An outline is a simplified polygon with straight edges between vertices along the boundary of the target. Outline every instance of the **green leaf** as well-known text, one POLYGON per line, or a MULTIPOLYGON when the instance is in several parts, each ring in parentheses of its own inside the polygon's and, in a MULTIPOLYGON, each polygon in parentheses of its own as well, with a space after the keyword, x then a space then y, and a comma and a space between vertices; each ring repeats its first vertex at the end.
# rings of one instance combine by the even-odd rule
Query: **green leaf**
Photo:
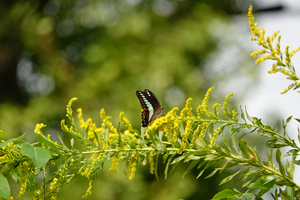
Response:
POLYGON ((195 160, 190 163, 187 170, 185 172, 182 177, 183 179, 184 177, 187 173, 187 172, 193 168, 199 163, 200 159, 196 160, 195 160))
POLYGON ((294 119, 300 123, 300 119, 296 118, 294 118, 294 119))
POLYGON ((243 195, 245 198, 245 200, 252 200, 255 195, 252 193, 243 193, 243 195))
POLYGON ((236 134, 241 132, 243 128, 244 129, 246 127, 242 126, 239 126, 241 127, 238 127, 234 129, 233 130, 230 135, 232 136, 236 135, 236 134))
POLYGON ((61 135, 58 131, 58 137, 60 142, 66 150, 70 150, 69 149, 64 143, 61 135))
POLYGON ((179 162, 185 158, 185 155, 181 155, 183 156, 180 156, 174 159, 172 163, 170 164, 172 165, 179 162))
POLYGON ((283 165, 281 161, 281 156, 282 154, 279 148, 278 148, 276 152, 276 160, 279 166, 279 170, 281 174, 285 177, 286 173, 285 175, 285 170, 283 165))
POLYGON ((291 165, 289 161, 290 160, 287 160, 285 166, 286 171, 289 177, 289 178, 293 179, 293 175, 295 170, 295 167, 294 160, 291 161, 291 165))
POLYGON ((128 177, 128 174, 126 170, 126 161, 123 161, 122 168, 123 173, 125 177, 128 177))
POLYGON ((158 153, 156 158, 155 165, 155 176, 158 182, 159 180, 159 176, 157 170, 158 172, 157 168, 158 170, 158 161, 159 155, 158 153))
POLYGON ((51 148, 61 155, 61 156, 65 158, 65 156, 60 152, 55 143, 48 139, 43 135, 39 134, 37 134, 37 137, 40 143, 42 143, 51 148))
POLYGON ((47 149, 40 147, 33 147, 30 145, 26 143, 23 143, 21 146, 21 151, 24 155, 28 156, 32 159, 33 163, 37 168, 41 168, 41 167, 45 166, 51 157, 51 152, 47 149))
POLYGON ((249 151, 249 149, 247 145, 246 141, 242 140, 243 139, 238 139, 238 142, 240 149, 246 158, 250 158, 249 151))
POLYGON ((294 116, 291 116, 286 119, 286 124, 288 124, 292 118, 294 116))
POLYGON ((9 184, 5 176, 4 177, 2 173, 0 173, 0 196, 5 199, 9 199, 11 197, 11 193, 10 189, 9 184))
POLYGON ((237 197, 234 192, 235 191, 233 191, 229 189, 226 189, 220 192, 215 195, 214 196, 212 200, 217 200, 226 198, 237 199, 237 197))
POLYGON ((241 169, 239 170, 235 173, 229 176, 228 176, 221 181, 219 185, 221 185, 227 182, 228 182, 235 176, 239 173, 245 169, 241 169))
POLYGON ((261 178, 254 183, 250 184, 248 187, 249 189, 253 189, 257 188, 263 190, 268 190, 272 188, 276 183, 276 179, 273 177, 269 176, 265 176, 261 178))
POLYGON ((244 112, 241 106, 240 107, 241 113, 241 117, 245 122, 246 123, 247 123, 244 112))
POLYGON ((224 144, 226 149, 229 151, 231 151, 231 148, 229 146, 228 141, 225 136, 226 135, 222 134, 223 144, 224 144))
POLYGON ((169 157, 166 165, 164 173, 165 175, 165 179, 167 179, 168 172, 168 168, 169 168, 171 162, 176 154, 173 154, 173 155, 169 157))
POLYGON ((290 199, 295 199, 295 192, 296 188, 294 187, 287 186, 285 192, 285 193, 289 198, 290 199))
POLYGON ((22 141, 25 136, 26 133, 24 133, 24 134, 17 138, 14 138, 10 139, 3 143, 0 143, 0 148, 4 147, 6 145, 11 142, 22 141))
POLYGON ((248 114, 246 106, 245 105, 245 109, 246 115, 248 120, 253 123, 254 121, 252 117, 248 114))
POLYGON ((215 170, 207 176, 204 178, 206 179, 214 176, 216 172, 220 171, 221 170, 223 169, 221 168, 215 168, 215 170))
POLYGON ((236 153, 240 153, 240 152, 237 147, 236 142, 235 138, 236 139, 235 137, 231 137, 231 144, 233 148, 236 152, 236 153))

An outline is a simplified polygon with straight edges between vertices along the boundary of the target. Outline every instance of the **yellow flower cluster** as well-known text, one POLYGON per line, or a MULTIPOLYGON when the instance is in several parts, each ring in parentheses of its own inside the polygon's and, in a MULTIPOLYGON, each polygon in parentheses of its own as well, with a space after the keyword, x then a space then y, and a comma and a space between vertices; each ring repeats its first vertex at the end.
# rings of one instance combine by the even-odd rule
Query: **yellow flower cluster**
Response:
POLYGON ((227 108, 228 101, 231 96, 233 96, 233 93, 231 93, 227 94, 227 95, 224 102, 223 101, 223 105, 222 109, 225 117, 229 119, 230 119, 230 117, 228 113, 227 108))
POLYGON ((41 129, 42 128, 47 126, 42 123, 39 124, 36 124, 36 126, 34 130, 35 133, 38 134, 42 134, 41 129))
POLYGON ((264 55, 257 59, 254 63, 258 64, 266 60, 273 60, 276 62, 272 64, 272 69, 268 71, 269 74, 280 72, 288 77, 288 79, 295 81, 294 83, 289 85, 282 93, 282 94, 294 88, 298 88, 300 86, 299 83, 300 77, 296 74, 295 69, 291 62, 291 58, 300 50, 300 47, 298 47, 291 52, 289 52, 289 46, 285 47, 285 51, 284 55, 281 49, 280 44, 281 36, 279 35, 279 31, 275 31, 272 35, 265 38, 265 31, 263 28, 260 32, 258 25, 254 21, 254 17, 252 13, 252 6, 249 7, 248 13, 249 21, 251 32, 255 37, 251 36, 251 41, 257 41, 259 46, 261 46, 265 49, 261 50, 257 50, 249 55, 255 57, 259 55, 264 55), (273 42, 277 37, 277 42, 274 48, 273 46, 273 42))
POLYGON ((153 155, 153 151, 152 150, 149 154, 148 158, 149 164, 149 168, 150 174, 154 174, 154 170, 155 170, 154 166, 155 166, 153 155))
POLYGON ((137 160, 136 156, 137 152, 135 151, 133 151, 131 155, 131 159, 130 157, 128 164, 129 163, 128 165, 129 169, 129 175, 128 179, 131 181, 132 181, 135 175, 137 166, 137 160))
POLYGON ((119 116, 120 120, 121 121, 123 125, 125 125, 130 132, 134 132, 131 124, 128 119, 124 117, 124 112, 122 111, 119 116))
POLYGON ((202 103, 201 107, 203 111, 208 117, 212 117, 212 115, 210 111, 209 113, 208 107, 208 103, 210 94, 214 89, 214 87, 212 87, 208 89, 202 102, 202 103))

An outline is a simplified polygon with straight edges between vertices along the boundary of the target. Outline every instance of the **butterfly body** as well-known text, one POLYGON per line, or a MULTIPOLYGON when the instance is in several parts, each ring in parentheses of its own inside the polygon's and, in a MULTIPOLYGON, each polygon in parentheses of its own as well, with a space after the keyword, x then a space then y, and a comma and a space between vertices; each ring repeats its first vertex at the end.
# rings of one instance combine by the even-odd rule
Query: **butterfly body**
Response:
POLYGON ((142 114, 141 112, 142 122, 142 127, 146 127, 153 121, 163 112, 164 108, 162 107, 161 106, 157 98, 156 97, 150 90, 146 89, 143 91, 136 91, 136 94, 138 98, 143 109, 142 114))

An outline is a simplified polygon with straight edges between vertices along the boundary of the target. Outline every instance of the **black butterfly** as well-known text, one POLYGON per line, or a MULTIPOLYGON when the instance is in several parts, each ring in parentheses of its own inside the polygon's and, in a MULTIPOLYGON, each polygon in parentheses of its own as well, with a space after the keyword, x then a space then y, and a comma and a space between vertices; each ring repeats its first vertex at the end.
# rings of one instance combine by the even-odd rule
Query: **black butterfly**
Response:
POLYGON ((156 116, 157 117, 163 112, 164 108, 162 107, 161 106, 157 98, 150 90, 146 89, 145 88, 144 92, 140 91, 136 91, 136 94, 138 98, 143 109, 142 114, 141 112, 142 122, 142 127, 147 127, 151 122, 155 120, 156 116))

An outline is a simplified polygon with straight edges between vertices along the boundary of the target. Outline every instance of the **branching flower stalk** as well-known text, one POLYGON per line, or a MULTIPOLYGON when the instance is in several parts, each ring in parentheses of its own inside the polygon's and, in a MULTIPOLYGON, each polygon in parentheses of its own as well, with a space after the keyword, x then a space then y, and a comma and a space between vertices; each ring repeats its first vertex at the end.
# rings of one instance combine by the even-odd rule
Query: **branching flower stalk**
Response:
POLYGON ((290 46, 286 46, 284 52, 281 49, 280 43, 281 39, 281 35, 278 35, 280 31, 274 31, 273 35, 265 37, 265 31, 262 27, 261 31, 254 21, 252 6, 250 6, 248 13, 249 21, 251 32, 254 36, 251 36, 251 41, 257 41, 258 45, 263 47, 263 50, 257 50, 250 55, 253 57, 260 55, 264 55, 256 60, 256 65, 266 60, 272 60, 276 61, 273 64, 272 69, 267 72, 271 74, 279 72, 287 76, 286 78, 295 82, 291 84, 281 93, 283 94, 287 92, 292 89, 298 89, 300 86, 300 77, 296 74, 296 70, 294 66, 291 61, 291 58, 300 50, 300 46, 296 48, 290 52, 289 47, 290 46), (277 37, 277 42, 274 47, 273 43, 277 37))

